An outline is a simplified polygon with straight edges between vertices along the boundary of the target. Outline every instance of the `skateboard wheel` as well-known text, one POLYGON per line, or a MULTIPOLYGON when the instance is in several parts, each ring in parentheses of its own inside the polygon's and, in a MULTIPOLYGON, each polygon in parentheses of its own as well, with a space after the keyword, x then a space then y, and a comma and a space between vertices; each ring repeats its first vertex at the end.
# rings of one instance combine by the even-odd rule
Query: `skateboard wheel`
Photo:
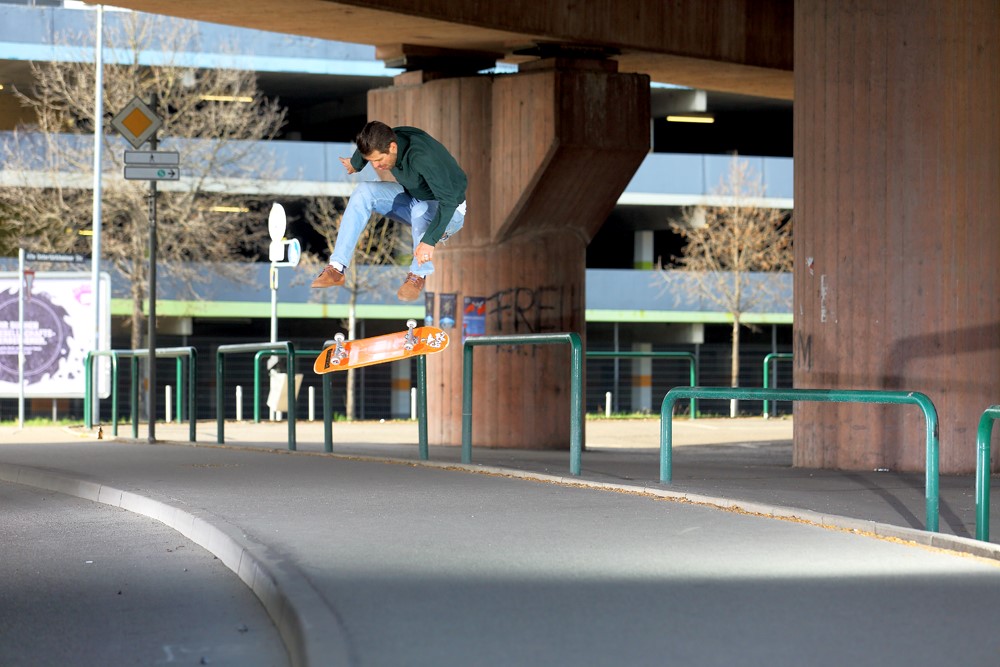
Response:
POLYGON ((339 343, 344 341, 345 337, 343 333, 336 333, 334 336, 334 340, 339 343))
POLYGON ((416 327, 417 324, 415 319, 408 319, 406 323, 406 326, 411 329, 416 327))

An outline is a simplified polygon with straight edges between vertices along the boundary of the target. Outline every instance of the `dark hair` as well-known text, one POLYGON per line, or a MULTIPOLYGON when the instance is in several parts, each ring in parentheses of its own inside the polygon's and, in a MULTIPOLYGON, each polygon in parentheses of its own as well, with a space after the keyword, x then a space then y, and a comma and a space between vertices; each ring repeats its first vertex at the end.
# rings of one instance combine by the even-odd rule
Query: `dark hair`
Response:
POLYGON ((367 156, 376 151, 383 153, 389 152, 389 144, 397 141, 397 136, 389 126, 379 121, 369 121, 358 134, 355 140, 358 149, 362 156, 367 156))

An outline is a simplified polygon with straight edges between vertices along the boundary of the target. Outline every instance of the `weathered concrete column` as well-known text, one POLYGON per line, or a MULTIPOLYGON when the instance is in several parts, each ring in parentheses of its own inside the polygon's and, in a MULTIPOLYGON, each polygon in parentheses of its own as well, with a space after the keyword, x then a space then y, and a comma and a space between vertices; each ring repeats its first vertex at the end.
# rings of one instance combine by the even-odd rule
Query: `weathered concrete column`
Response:
MULTIPOLYGON (((1000 88, 997 84, 1000 8, 995 0, 933 0, 845 3, 835 0, 795 0, 795 385, 799 387, 910 390, 928 394, 940 415, 941 472, 969 472, 975 468, 976 425, 983 410, 1000 399, 1000 88)), ((920 470, 924 468, 924 426, 920 411, 911 408, 799 403, 795 416, 794 457, 795 465, 852 469, 920 470)))
MULTIPOLYGON (((394 87, 369 92, 369 117, 394 125, 406 124, 424 128, 449 148, 469 175, 468 211, 464 230, 436 252, 436 271, 425 287, 435 294, 435 321, 443 299, 454 298, 457 305, 452 347, 428 360, 429 439, 434 444, 461 443, 462 401, 462 331, 473 321, 464 312, 468 303, 482 308, 484 334, 514 334, 574 331, 585 337, 585 251, 649 149, 649 80, 645 75, 619 74, 613 61, 550 59, 537 61, 513 75, 446 78, 420 77, 416 71, 399 76, 394 87)), ((527 347, 479 348, 475 350, 474 446, 525 448, 568 448, 570 425, 570 348, 548 345, 527 347)))

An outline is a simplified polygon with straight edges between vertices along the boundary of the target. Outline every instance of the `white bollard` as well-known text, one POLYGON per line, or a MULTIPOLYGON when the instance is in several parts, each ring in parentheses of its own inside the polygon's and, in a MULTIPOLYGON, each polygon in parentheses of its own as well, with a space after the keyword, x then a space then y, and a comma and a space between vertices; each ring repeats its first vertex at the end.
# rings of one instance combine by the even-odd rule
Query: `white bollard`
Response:
POLYGON ((605 397, 605 413, 606 417, 611 418, 612 402, 612 392, 606 392, 605 397))
POLYGON ((171 423, 172 417, 172 394, 170 385, 165 385, 165 423, 171 423))
POLYGON ((235 389, 236 413, 236 420, 239 422, 243 421, 242 411, 243 403, 242 387, 238 384, 235 389))
POLYGON ((410 420, 417 420, 417 410, 416 406, 417 398, 417 388, 411 388, 410 393, 410 420))
POLYGON ((315 408, 314 404, 315 400, 315 387, 311 386, 308 389, 308 421, 312 422, 315 421, 315 408))

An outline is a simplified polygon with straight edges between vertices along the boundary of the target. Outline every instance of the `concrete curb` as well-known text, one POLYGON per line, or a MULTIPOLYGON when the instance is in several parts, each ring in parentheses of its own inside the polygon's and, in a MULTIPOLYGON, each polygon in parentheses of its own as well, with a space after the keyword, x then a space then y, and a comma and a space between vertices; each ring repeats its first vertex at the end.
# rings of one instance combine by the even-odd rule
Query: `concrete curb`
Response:
POLYGON ((278 553, 271 547, 252 540, 237 527, 205 511, 188 511, 159 500, 92 481, 30 467, 0 463, 0 480, 60 493, 116 507, 157 520, 180 533, 216 556, 250 588, 260 601, 277 628, 288 653, 291 664, 296 667, 351 664, 349 647, 339 618, 308 580, 290 561, 289 557, 278 553))

